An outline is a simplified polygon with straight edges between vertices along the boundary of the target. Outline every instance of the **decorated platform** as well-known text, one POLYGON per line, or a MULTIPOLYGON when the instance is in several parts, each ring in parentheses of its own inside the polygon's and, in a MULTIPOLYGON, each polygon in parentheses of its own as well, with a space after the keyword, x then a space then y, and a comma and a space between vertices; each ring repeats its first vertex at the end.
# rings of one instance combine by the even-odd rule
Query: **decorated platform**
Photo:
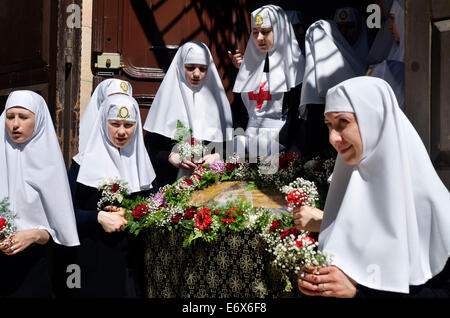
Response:
POLYGON ((315 158, 309 160, 295 154, 283 154, 277 157, 278 168, 272 173, 266 173, 267 162, 274 162, 273 158, 253 164, 239 162, 232 158, 226 162, 216 162, 198 167, 191 176, 181 178, 173 184, 161 188, 159 192, 147 198, 127 199, 127 187, 118 180, 107 180, 100 188, 104 194, 98 206, 113 204, 125 207, 128 211, 128 231, 142 238, 145 244, 145 280, 147 297, 217 298, 300 297, 296 283, 296 274, 302 265, 318 266, 328 264, 329 258, 317 250, 318 243, 314 234, 296 229, 293 220, 291 209, 306 204, 321 208, 328 185, 326 181, 334 166, 334 161, 315 158))

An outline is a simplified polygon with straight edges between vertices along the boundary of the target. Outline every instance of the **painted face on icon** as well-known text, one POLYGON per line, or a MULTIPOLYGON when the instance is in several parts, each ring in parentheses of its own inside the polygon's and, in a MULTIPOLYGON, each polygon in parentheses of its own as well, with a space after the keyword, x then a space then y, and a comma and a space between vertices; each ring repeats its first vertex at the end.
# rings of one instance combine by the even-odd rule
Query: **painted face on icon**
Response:
POLYGON ((30 140, 33 135, 35 126, 35 114, 29 110, 25 108, 17 106, 9 108, 6 112, 6 119, 5 123, 8 134, 12 141, 18 144, 24 143, 30 140))
POLYGON ((325 123, 329 130, 329 141, 334 148, 338 151, 348 165, 358 165, 362 158, 363 148, 359 127, 355 114, 350 112, 329 112, 325 114, 325 123))
POLYGON ((199 87, 203 82, 206 77, 208 69, 207 65, 197 64, 184 64, 184 68, 185 76, 186 80, 190 86, 195 87, 199 87))

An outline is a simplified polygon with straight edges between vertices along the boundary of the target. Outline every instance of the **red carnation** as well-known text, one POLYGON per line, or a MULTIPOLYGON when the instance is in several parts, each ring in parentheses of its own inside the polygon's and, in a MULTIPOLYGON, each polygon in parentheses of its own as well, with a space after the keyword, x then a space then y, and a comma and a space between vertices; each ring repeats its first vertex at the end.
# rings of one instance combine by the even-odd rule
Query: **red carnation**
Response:
POLYGON ((232 217, 227 219, 225 218, 221 219, 221 223, 224 224, 226 224, 227 228, 233 221, 236 221, 236 219, 232 217))
POLYGON ((274 221, 273 221, 269 230, 269 232, 273 232, 277 230, 279 227, 281 223, 281 220, 276 220, 274 221))
POLYGON ((231 171, 235 170, 238 165, 233 163, 227 163, 225 167, 227 171, 231 171))
POLYGON ((185 210, 184 219, 189 220, 193 218, 194 218, 195 213, 197 209, 196 207, 190 207, 185 210))
POLYGON ((113 193, 117 192, 120 188, 119 184, 116 183, 111 186, 111 190, 113 193))
POLYGON ((309 198, 308 194, 307 196, 305 191, 295 190, 287 196, 287 201, 292 205, 297 206, 301 206, 303 203, 305 201, 309 199, 309 198))
POLYGON ((0 218, 0 231, 4 229, 7 225, 7 223, 6 219, 2 218, 0 218))
POLYGON ((193 225, 196 227, 203 231, 203 230, 207 230, 210 229, 210 224, 212 223, 212 219, 210 215, 211 211, 207 208, 205 207, 201 207, 203 208, 200 208, 195 216, 195 220, 198 222, 193 225))
POLYGON ((295 238, 296 237, 301 234, 300 233, 300 232, 295 226, 288 229, 283 229, 280 235, 280 238, 283 240, 288 236, 292 234, 295 238))
POLYGON ((143 204, 140 204, 139 206, 138 204, 132 212, 132 216, 133 215, 135 219, 138 219, 146 214, 147 214, 148 210, 147 205, 143 204))
POLYGON ((280 170, 284 170, 288 169, 289 165, 293 158, 293 154, 291 153, 286 153, 279 157, 279 168, 280 170))
POLYGON ((190 178, 184 178, 183 180, 185 184, 185 185, 190 186, 194 183, 193 182, 190 178))
POLYGON ((297 239, 295 242, 297 247, 301 248, 303 247, 303 243, 304 241, 308 241, 311 243, 309 244, 308 245, 308 246, 315 243, 315 240, 312 238, 308 236, 305 237, 299 241, 297 239))
POLYGON ((234 206, 230 208, 226 213, 227 216, 233 216, 237 214, 238 214, 239 210, 239 208, 234 206))
POLYGON ((178 223, 181 219, 182 218, 182 214, 180 213, 178 213, 176 214, 171 217, 171 223, 174 224, 178 223))

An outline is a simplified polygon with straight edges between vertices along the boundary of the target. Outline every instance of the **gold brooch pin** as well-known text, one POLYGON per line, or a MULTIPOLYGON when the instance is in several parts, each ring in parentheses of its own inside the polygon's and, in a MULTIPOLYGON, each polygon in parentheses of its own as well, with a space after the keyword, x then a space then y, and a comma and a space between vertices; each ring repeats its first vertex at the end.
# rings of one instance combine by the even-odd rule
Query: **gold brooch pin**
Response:
POLYGON ((127 119, 130 115, 128 108, 126 106, 122 106, 119 110, 118 113, 118 117, 122 119, 123 120, 127 119))
POLYGON ((348 15, 346 11, 344 10, 340 12, 339 17, 340 19, 344 21, 345 20, 347 19, 348 15))
POLYGON ((258 27, 260 27, 262 25, 263 21, 263 17, 259 14, 257 14, 254 20, 255 25, 258 27))
POLYGON ((129 88, 126 82, 121 82, 120 86, 125 93, 127 93, 129 88))

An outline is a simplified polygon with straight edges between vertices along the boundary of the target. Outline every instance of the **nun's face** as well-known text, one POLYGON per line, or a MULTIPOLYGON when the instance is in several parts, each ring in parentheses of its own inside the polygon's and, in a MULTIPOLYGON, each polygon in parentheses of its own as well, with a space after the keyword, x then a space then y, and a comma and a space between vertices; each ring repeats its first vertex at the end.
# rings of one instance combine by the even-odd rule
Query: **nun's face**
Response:
POLYGON ((11 107, 6 112, 6 126, 8 133, 10 137, 14 142, 19 144, 24 143, 31 139, 33 135, 35 126, 35 117, 34 113, 22 107, 11 107))
POLYGON ((252 31, 253 40, 256 46, 260 51, 264 53, 269 52, 272 48, 274 44, 274 35, 273 28, 271 27, 259 28, 261 27, 254 27, 252 31))
POLYGON ((193 87, 197 87, 201 85, 205 78, 207 74, 208 68, 206 65, 198 64, 184 64, 185 78, 189 85, 193 87))
POLYGON ((348 165, 358 165, 362 157, 363 146, 358 123, 355 114, 350 112, 329 112, 325 114, 325 123, 329 130, 329 141, 334 148, 338 151, 348 165))
POLYGON ((113 145, 118 148, 122 148, 128 145, 132 138, 135 130, 135 122, 128 121, 124 120, 108 120, 108 136, 113 145))

